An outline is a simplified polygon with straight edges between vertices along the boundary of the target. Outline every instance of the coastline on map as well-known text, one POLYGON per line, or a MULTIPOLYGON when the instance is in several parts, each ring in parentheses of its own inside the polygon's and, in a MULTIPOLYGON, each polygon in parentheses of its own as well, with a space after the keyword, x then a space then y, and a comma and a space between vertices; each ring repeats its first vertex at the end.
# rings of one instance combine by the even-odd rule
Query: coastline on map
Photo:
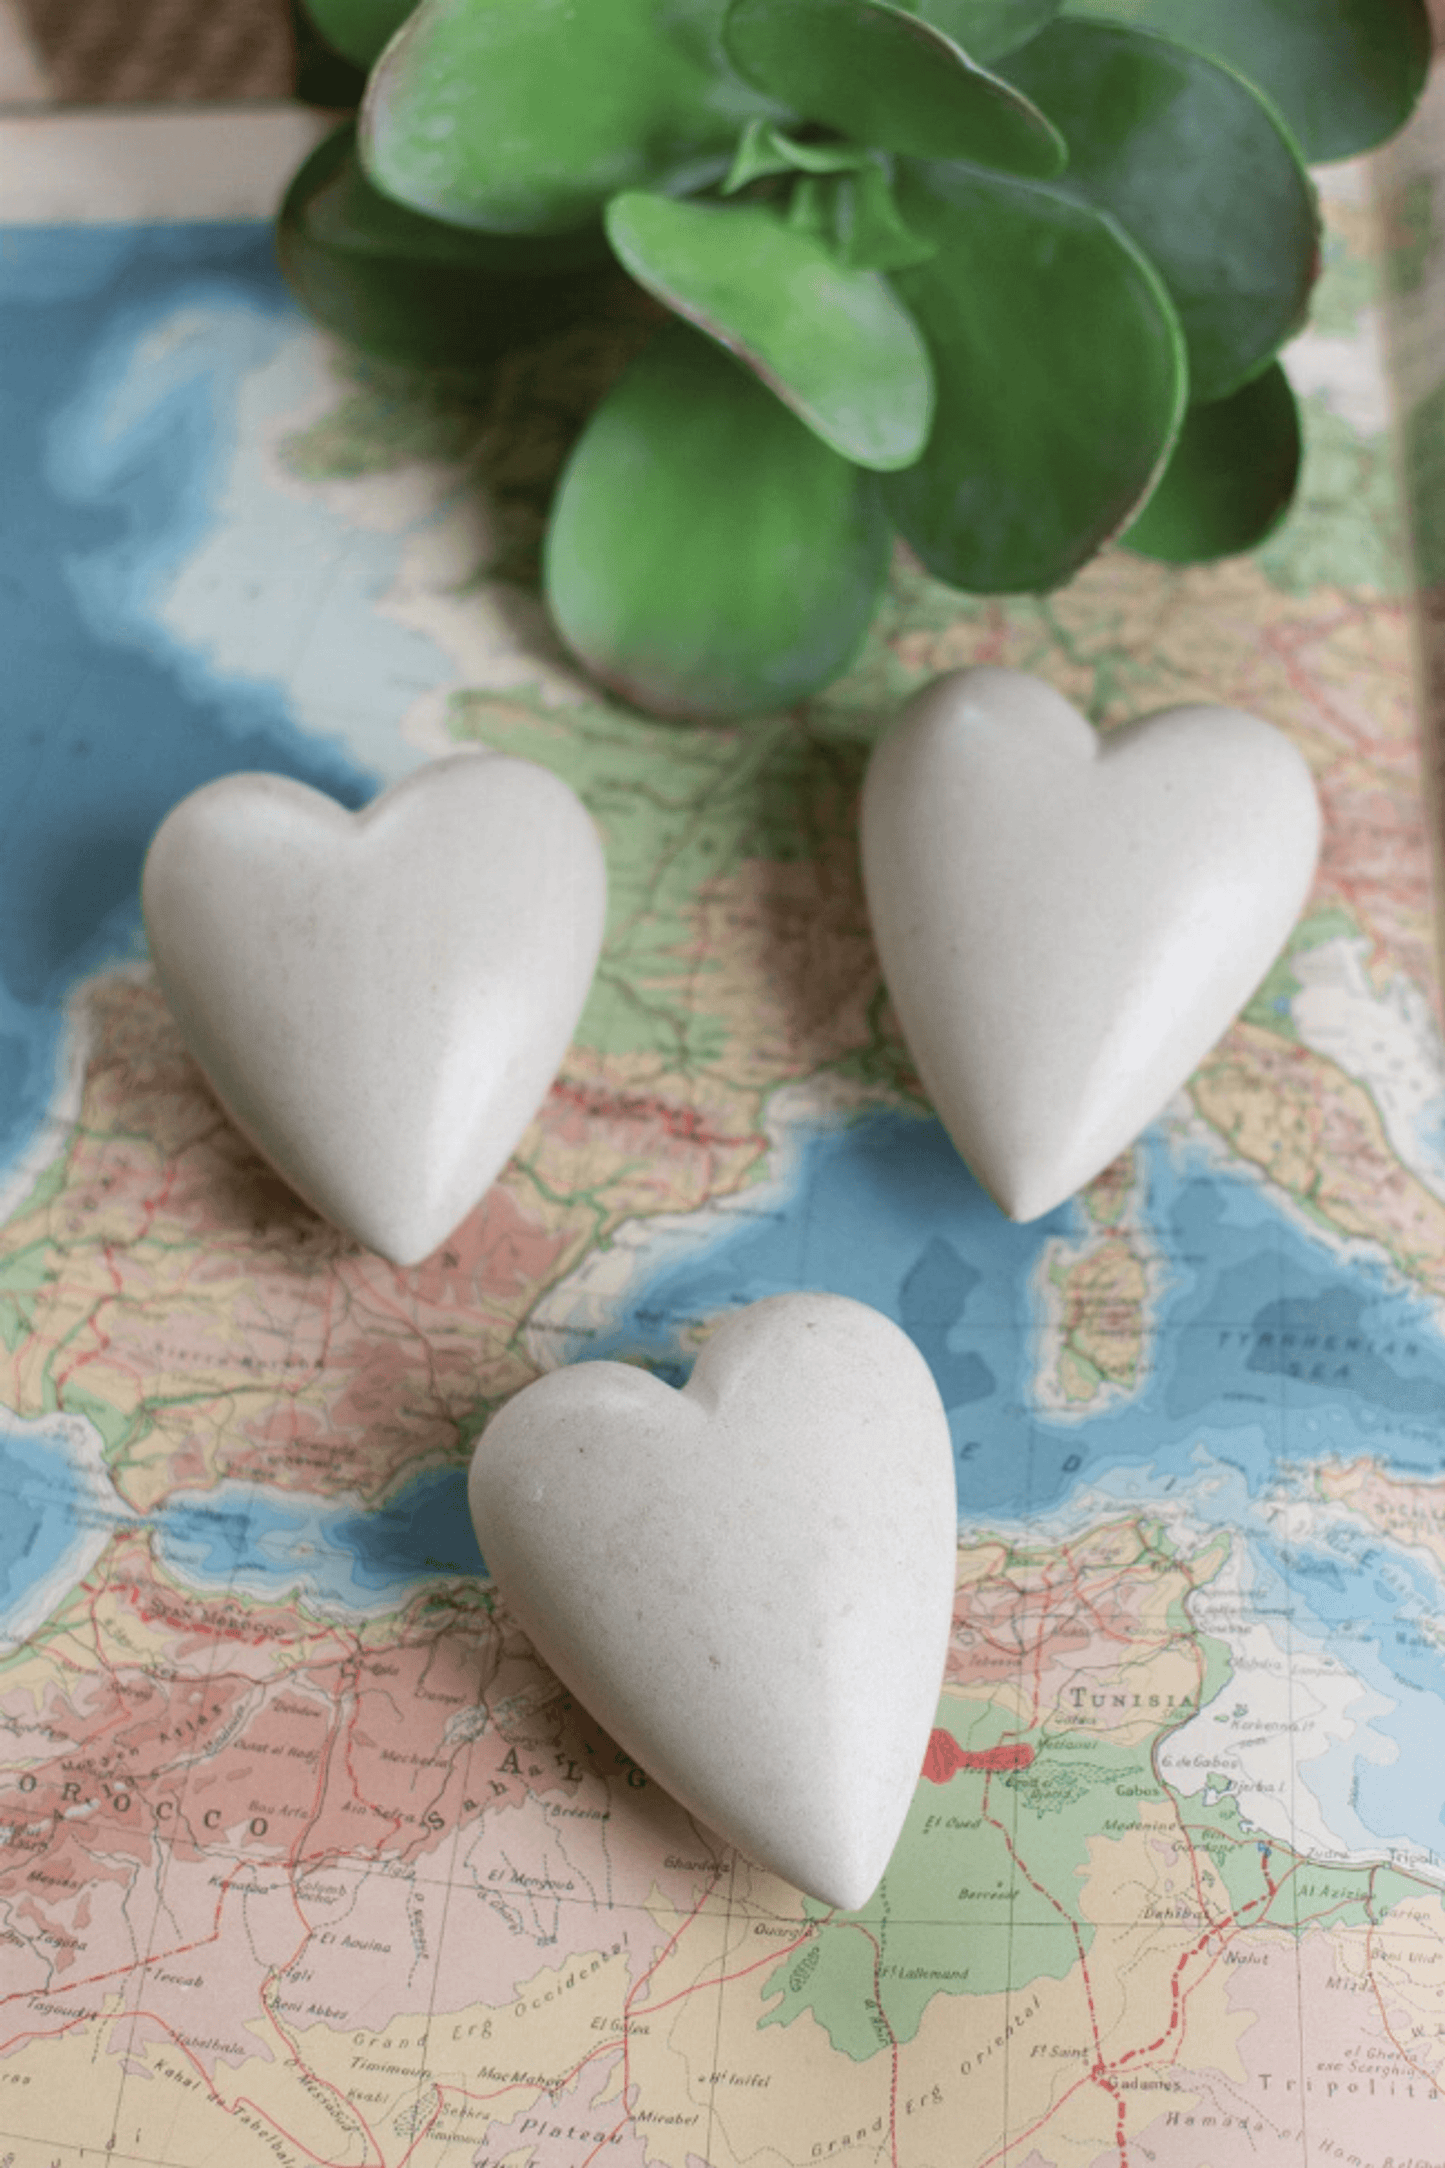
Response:
POLYGON ((1225 1531, 1254 1595, 1219 1592, 1212 1625, 1251 1692, 1223 1697, 1179 1754, 1206 1753, 1209 1771, 1179 1768, 1186 1790, 1235 1756, 1239 1808, 1262 1832, 1338 1862, 1408 1861, 1445 1881, 1432 1743, 1445 1719, 1445 1644, 1400 1645, 1401 1627, 1443 1607, 1439 1574, 1342 1508, 1317 1525, 1294 1527, 1289 1503, 1320 1467, 1366 1455, 1412 1482, 1437 1469, 1445 1390, 1445 1339, 1438 1305, 1382 1249, 1320 1225, 1181 1105, 1140 1141, 1136 1189, 1147 1197, 1158 1262, 1138 1383, 1092 1409, 1090 1423, 1037 1404, 1037 1345, 1046 1332, 1047 1305, 1011 1312, 1009 1290, 1038 1292, 1038 1260, 1063 1239, 1075 1246, 1090 1230, 1081 1205, 1020 1230, 985 1203, 938 1131, 925 1144, 915 1115, 832 1104, 826 1121, 808 1088, 793 1087, 769 1108, 778 1134, 764 1186, 684 1219, 630 1222, 624 1241, 552 1292, 535 1349, 549 1365, 577 1353, 638 1359, 679 1378, 709 1321, 738 1300, 810 1283, 809 1252, 841 1260, 828 1283, 893 1314, 922 1346, 949 1404, 958 1454, 963 1539, 993 1536, 1029 1549, 1128 1511, 1155 1515, 1189 1547, 1225 1531), (1292 1798, 1275 1768, 1288 1717, 1266 1703, 1296 1661, 1308 1675, 1313 1715, 1287 1742, 1304 1773, 1292 1798), (905 1125, 910 1165, 926 1162, 923 1190, 888 1207, 905 1125), (812 1221, 827 1213, 828 1229, 813 1248, 812 1221))
POLYGON ((302 1603, 319 1617, 351 1619, 388 1615, 416 1589, 441 1580, 480 1580, 487 1573, 467 1513, 465 1469, 427 1468, 401 1485, 382 1507, 369 1506, 355 1493, 326 1499, 230 1479, 201 1494, 179 1492, 147 1514, 137 1514, 119 1499, 109 1478, 101 1436, 88 1418, 54 1413, 26 1420, 0 1409, 0 1490, 9 1506, 0 1534, 0 1651, 16 1648, 44 1624, 98 1562, 117 1531, 140 1529, 150 1538, 158 1566, 177 1583, 199 1593, 302 1603))
POLYGON ((229 1479, 200 1494, 176 1493, 149 1516, 157 1562, 170 1577, 203 1595, 243 1595, 262 1601, 300 1604, 319 1617, 353 1619, 392 1614, 416 1589, 441 1580, 479 1580, 486 1572, 467 1509, 465 1468, 428 1468, 404 1483, 380 1507, 366 1505, 355 1492, 327 1498, 229 1479))
POLYGON ((0 1148, 0 1227, 16 1217, 67 1148, 80 1115, 87 1071, 95 1047, 94 996, 102 986, 119 981, 134 984, 146 983, 150 975, 147 963, 119 961, 84 976, 71 990, 63 1006, 58 1031, 48 1015, 35 1032, 38 1053, 53 1053, 53 1086, 46 1106, 7 1162, 0 1148))
MULTIPOLYGON (((1371 1563, 1357 1554, 1353 1571, 1340 1571, 1340 1608, 1356 1614, 1349 1630, 1309 1608, 1309 1573, 1293 1575, 1272 1537, 1294 1494, 1254 1495, 1243 1471, 1227 1459, 1229 1439, 1203 1431, 1196 1440, 1188 1477, 1116 1465, 1036 1520, 974 1522, 962 1531, 966 1545, 1000 1541, 1024 1553, 1065 1551, 1112 1523, 1141 1520, 1156 1528, 1164 1550, 1188 1558, 1227 1537, 1226 1564, 1186 1600, 1192 1626, 1226 1653, 1225 1681, 1160 1747, 1159 1774, 1183 1797, 1230 1797, 1242 1821, 1262 1842, 1276 1841, 1326 1866, 1403 1866, 1445 1887, 1445 1833, 1441 1827, 1436 1747, 1445 1708, 1445 1649, 1438 1651, 1430 1688, 1395 1672, 1398 1589, 1379 1586, 1379 1545, 1371 1563)), ((1431 1594, 1424 1577, 1414 1592, 1417 1606, 1431 1594)))
MULTIPOLYGON (((1395 1295, 1418 1303, 1429 1312, 1435 1329, 1445 1341, 1445 1294, 1436 1297, 1422 1281, 1402 1269, 1380 1237, 1353 1233, 1309 1208, 1301 1195, 1271 1177, 1263 1168, 1234 1152, 1227 1138, 1191 1104, 1175 1103, 1175 1112, 1166 1123, 1178 1149, 1192 1153, 1213 1176, 1254 1189, 1295 1236, 1325 1247, 1344 1272, 1378 1275, 1386 1280, 1395 1295)), ((1435 1177, 1445 1198, 1445 1132, 1442 1128, 1439 1170, 1435 1177)))
POLYGON ((1126 1191, 1115 1212, 1102 1221, 1084 1195, 1078 1230, 1053 1238, 1041 1249, 1032 1278, 1032 1290, 1038 1309, 1040 1347, 1032 1390, 1040 1412, 1057 1421, 1084 1424, 1139 1393, 1169 1281, 1168 1265, 1155 1239, 1149 1212, 1150 1160, 1147 1152, 1132 1145, 1121 1158, 1131 1162, 1126 1191), (1108 1337, 1133 1346, 1134 1358, 1125 1375, 1112 1374, 1092 1364, 1083 1381, 1088 1389, 1071 1394, 1065 1363, 1081 1352, 1072 1344, 1080 1325, 1090 1326, 1089 1306, 1104 1313, 1096 1319, 1108 1337), (1115 1267, 1138 1275, 1143 1288, 1134 1301, 1119 1286, 1090 1289, 1082 1314, 1075 1316, 1071 1286, 1075 1276, 1105 1254, 1107 1244, 1113 1246, 1115 1267))
MULTIPOLYGON (((120 962, 85 976, 69 992, 58 1021, 50 1011, 33 1012, 23 1018, 24 1036, 38 1065, 48 1063, 51 1082, 43 1106, 26 1120, 22 1114, 9 1158, 5 1156, 5 1138, 0 1134, 0 1226, 16 1215, 67 1147, 80 1114, 87 1070, 95 1042, 91 997, 96 986, 105 978, 139 976, 143 967, 120 962)), ((8 1021, 7 1030, 13 1032, 15 1021, 8 1021)))
MULTIPOLYGON (((618 1320, 673 1259, 685 1259, 734 1234, 740 1225, 783 1213, 801 1178, 806 1149, 820 1135, 867 1118, 878 1108, 877 1098, 835 1077, 825 1075, 780 1087, 766 1100, 762 1125, 769 1142, 762 1173, 731 1194, 687 1213, 652 1215, 623 1221, 603 1247, 592 1250, 576 1270, 547 1291, 528 1317, 523 1336, 528 1353, 541 1370, 548 1371, 591 1355, 595 1340, 614 1337, 618 1320)), ((698 1340, 689 1334, 685 1352, 695 1356, 698 1340)))
POLYGON ((1413 1475, 1427 1461, 1445 1404, 1445 1317, 1427 1289, 1402 1273, 1382 1246, 1320 1224, 1258 1169, 1235 1158, 1203 1120, 1175 1109, 1136 1146, 1159 1266, 1147 1307, 1146 1348, 1136 1384, 1093 1411, 1087 1429, 1072 1414, 1037 1404, 1037 1346, 1050 1321, 1036 1282, 1039 1257, 1062 1240, 1074 1246, 1090 1227, 1077 1199, 1025 1227, 1006 1220, 982 1194, 935 1123, 918 1113, 790 1085, 768 1107, 772 1145, 765 1181, 698 1213, 634 1220, 539 1304, 527 1328, 532 1355, 545 1369, 582 1355, 649 1361, 676 1375, 690 1358, 699 1330, 736 1303, 789 1287, 818 1286, 874 1304, 906 1327, 931 1362, 960 1440, 978 1511, 1034 1517, 1116 1460, 1182 1476, 1200 1421, 1242 1438, 1259 1415, 1262 1445, 1245 1456, 1261 1488, 1280 1466, 1370 1452, 1413 1475), (975 1407, 982 1422, 1008 1426, 1018 1447, 998 1491, 978 1487, 979 1452, 962 1446, 975 1407), (1023 1467, 1030 1452, 1056 1462, 1050 1487, 1026 1480, 1023 1467))
POLYGON ((0 1489, 7 1501, 7 1514, 0 1540, 0 1650, 10 1651, 22 1644, 44 1623, 98 1561, 118 1529, 136 1525, 138 1518, 116 1495, 104 1462, 103 1439, 88 1418, 54 1413, 27 1420, 0 1409, 0 1489))

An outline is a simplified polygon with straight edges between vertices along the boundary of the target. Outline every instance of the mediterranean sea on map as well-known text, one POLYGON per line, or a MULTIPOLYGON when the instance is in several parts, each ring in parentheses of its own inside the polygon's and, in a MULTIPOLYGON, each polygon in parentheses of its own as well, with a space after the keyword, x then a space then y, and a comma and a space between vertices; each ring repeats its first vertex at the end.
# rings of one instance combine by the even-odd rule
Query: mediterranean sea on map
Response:
MULTIPOLYGON (((1361 1455, 1414 1478, 1442 1471, 1445 1339, 1428 1307, 1389 1268, 1313 1231, 1262 1182, 1161 1129, 1141 1150, 1146 1223, 1159 1266, 1151 1307, 1151 1357, 1136 1385, 1083 1419, 1041 1403, 1036 1374, 1047 1318, 1040 1268, 1046 1246, 1084 1231, 1077 1205, 1022 1229, 1006 1222, 972 1182, 935 1122, 893 1111, 802 1128, 770 1187, 700 1221, 695 1241, 646 1254, 590 1354, 648 1361, 680 1381, 685 1329, 725 1308, 793 1287, 827 1287, 872 1303, 902 1323, 930 1362, 951 1416, 964 1527, 1053 1525, 1083 1495, 1137 1505, 1189 1491, 1192 1513, 1244 1537, 1255 1603, 1282 1608, 1302 1635, 1349 1640, 1352 1669, 1380 1706, 1337 1770, 1318 1770, 1336 1824, 1361 1840, 1443 1849, 1437 1743, 1445 1723, 1445 1646, 1398 1630, 1439 1598, 1425 1570, 1368 1539, 1313 1541, 1281 1527, 1277 1501, 1294 1468, 1361 1455)), ((0 264, 12 332, 5 391, 12 467, 5 534, 5 829, 0 861, 0 1157, 14 1173, 34 1151, 66 1065, 67 997, 96 971, 142 959, 137 880, 148 837, 174 801, 212 776, 242 768, 282 770, 358 806, 379 779, 342 739, 300 721, 281 686, 221 669, 162 627, 147 598, 193 551, 217 516, 240 375, 262 364, 295 328, 265 230, 250 225, 12 232, 0 264), (188 343, 186 325, 219 318, 225 339, 188 343)), ((171 1497, 150 1516, 160 1559, 190 1584, 301 1593, 322 1613, 363 1614, 432 1574, 479 1571, 457 1470, 428 1470, 376 1509, 231 1482, 201 1498, 171 1497)), ((0 1539, 0 1631, 24 1631, 43 1595, 129 1514, 111 1501, 79 1426, 36 1422, 0 1434, 0 1487, 15 1504, 0 1539)))
POLYGON ((1155 1134, 1144 1142, 1150 1226, 1168 1265, 1153 1324, 1156 1355, 1135 1393, 1083 1421, 1040 1409, 1033 1374, 1043 1322, 1036 1290, 1044 1245, 1075 1228, 1075 1204, 1022 1228, 1004 1220, 960 1163, 939 1124, 885 1113, 805 1142, 786 1193, 647 1280, 632 1294, 613 1332, 589 1343, 589 1356, 643 1358, 680 1383, 676 1329, 740 1303, 801 1286, 823 1286, 871 1304, 898 1320, 929 1360, 952 1422, 962 1527, 1027 1526, 1104 1480, 1133 1507, 1189 1488, 1193 1514, 1245 1536, 1256 1568, 1256 1594, 1323 1634, 1351 1634, 1353 1670, 1393 1705, 1375 1724, 1399 1756, 1384 1767, 1360 1760, 1353 1810, 1373 1836, 1439 1850, 1443 1826, 1437 1750, 1445 1707, 1445 1651, 1436 1639, 1401 1635, 1402 1623, 1435 1616, 1439 1588, 1429 1573, 1362 1537, 1350 1546, 1333 1529, 1328 1547, 1292 1539, 1287 1558, 1261 1502, 1292 1464, 1353 1459, 1364 1452, 1401 1475, 1435 1477, 1445 1469, 1445 1342, 1427 1306, 1380 1265, 1340 1257, 1275 1203, 1263 1185, 1208 1164, 1201 1155, 1155 1134))

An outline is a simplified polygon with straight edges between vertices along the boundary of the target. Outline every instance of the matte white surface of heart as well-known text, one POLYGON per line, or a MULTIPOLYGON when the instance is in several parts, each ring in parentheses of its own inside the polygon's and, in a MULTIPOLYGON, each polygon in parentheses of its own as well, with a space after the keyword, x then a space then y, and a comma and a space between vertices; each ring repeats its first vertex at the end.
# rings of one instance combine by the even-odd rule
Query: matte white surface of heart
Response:
POLYGON ((856 1909, 873 1893, 896 1841, 918 1781, 942 1682, 955 1580, 956 1508, 949 1426, 929 1369, 908 1337, 880 1313, 839 1296, 790 1293, 732 1314, 705 1345, 683 1391, 625 1363, 586 1363, 543 1376, 491 1420, 473 1456, 469 1497, 480 1546, 506 1600, 539 1652, 625 1751, 685 1807, 748 1856, 824 1902, 856 1909))
POLYGON ((1025 673, 986 667, 941 678, 917 697, 870 761, 862 807, 863 880, 885 980, 923 1083, 962 1157, 1007 1213, 1022 1222, 1049 1211, 1098 1174, 1160 1112, 1248 1000, 1288 935, 1310 889, 1321 837, 1318 802, 1307 763, 1280 731, 1243 711, 1205 705, 1174 708, 1101 736, 1054 689, 1025 673))
POLYGON ((141 885, 145 923, 161 986, 191 1050, 232 1118, 281 1175, 317 1212, 399 1264, 418 1262, 447 1237, 498 1175, 547 1092, 572 1035, 594 973, 605 917, 605 868, 598 835, 582 804, 561 780, 534 764, 497 755, 460 754, 423 767, 355 816, 321 793, 279 775, 238 774, 202 787, 172 810, 150 845, 141 885))

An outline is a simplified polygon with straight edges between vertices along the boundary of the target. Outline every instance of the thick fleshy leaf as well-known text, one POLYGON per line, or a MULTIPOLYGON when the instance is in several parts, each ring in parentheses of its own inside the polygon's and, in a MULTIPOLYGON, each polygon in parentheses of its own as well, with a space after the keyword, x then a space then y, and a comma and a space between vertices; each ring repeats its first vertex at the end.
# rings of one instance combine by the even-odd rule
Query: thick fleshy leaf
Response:
POLYGON ((842 262, 854 268, 887 271, 909 268, 926 261, 935 253, 934 245, 909 231, 900 218, 887 174, 874 164, 838 177, 834 184, 831 240, 842 262))
POLYGON ((1050 122, 1017 89, 977 66, 940 30, 887 0, 732 0, 722 28, 725 48, 744 79, 812 121, 827 123, 868 144, 923 157, 962 159, 1044 178, 1061 170, 1064 144, 1050 122))
POLYGON ((789 200, 787 216, 789 225, 795 230, 813 237, 825 245, 832 246, 836 214, 836 176, 802 176, 794 187, 789 200))
POLYGON ((331 48, 360 67, 369 68, 417 4, 417 0, 302 0, 306 14, 331 48))
POLYGON ((932 369, 922 335, 886 280, 875 271, 846 268, 818 238, 792 227, 765 205, 700 203, 630 192, 614 199, 605 216, 607 234, 623 266, 658 299, 735 354, 831 448, 860 465, 883 470, 906 466, 922 451, 932 414, 932 369))
POLYGON ((934 247, 911 233, 902 221, 892 194, 891 162, 885 153, 841 141, 820 145, 800 143, 773 124, 754 123, 745 134, 722 192, 735 193, 755 178, 792 170, 798 177, 787 202, 787 225, 827 246, 837 263, 856 271, 890 271, 927 261, 934 247))
POLYGON ((1167 38, 1118 25, 1069 20, 1055 24, 1009 60, 1010 75, 1056 119, 1070 147, 1070 161, 1058 187, 1114 214, 1147 255, 1170 291, 1188 344, 1192 399, 1220 399, 1259 370, 1303 320, 1318 261, 1319 233, 1315 195, 1297 152, 1264 100, 1235 73, 1167 38))
POLYGON ((740 140, 730 169, 721 187, 724 195, 735 193, 756 179, 787 172, 821 175, 849 172, 868 166, 878 156, 866 146, 846 142, 806 143, 792 136, 776 122, 759 118, 749 123, 740 140))
POLYGON ((921 461, 881 483, 885 501, 904 536, 935 575, 974 593, 1043 590, 1063 582, 1128 520, 1149 491, 1174 441, 1188 393, 1183 337, 1166 290, 1137 248, 1107 215, 1050 189, 958 167, 915 167, 900 177, 899 204, 908 226, 939 244, 932 261, 893 280, 930 342, 937 381, 937 419, 921 461))
POLYGON ((469 227, 500 233, 562 232, 591 222, 614 193, 630 187, 684 189, 724 176, 741 126, 756 114, 777 110, 738 81, 721 56, 716 34, 724 0, 586 0, 423 0, 373 71, 361 117, 361 156, 375 186, 411 208, 469 227))
POLYGON ((1285 515, 1295 492, 1301 458, 1299 411, 1283 370, 1275 363, 1224 401, 1191 407, 1166 470, 1144 510, 1123 537, 1127 546, 1145 555, 1175 563, 1200 562, 1243 551, 1263 541, 1285 515))
POLYGON ((277 250, 283 272, 303 306, 329 329, 380 358, 419 366, 471 366, 576 320, 616 275, 601 230, 562 239, 515 239, 477 234, 421 216, 390 201, 368 185, 354 154, 354 128, 348 122, 323 141, 297 172, 284 201, 277 226, 277 250))
POLYGON ((1385 140, 1407 117, 1423 87, 1430 60, 1431 32, 1426 0, 1065 0, 1065 14, 1110 17, 1170 35, 1234 67, 1255 83, 1277 104, 1309 161, 1325 161, 1352 155, 1385 140))
POLYGON ((1063 0, 916 0, 899 0, 912 13, 917 14, 950 37, 976 61, 988 63, 1019 47, 1056 17, 1063 0))
POLYGON ((547 537, 544 581, 553 616, 564 639, 593 673, 628 700, 657 714, 710 721, 781 709, 822 687, 848 665, 864 637, 886 578, 891 541, 872 479, 828 449, 747 371, 685 325, 666 330, 630 368, 593 416, 562 477, 547 537))

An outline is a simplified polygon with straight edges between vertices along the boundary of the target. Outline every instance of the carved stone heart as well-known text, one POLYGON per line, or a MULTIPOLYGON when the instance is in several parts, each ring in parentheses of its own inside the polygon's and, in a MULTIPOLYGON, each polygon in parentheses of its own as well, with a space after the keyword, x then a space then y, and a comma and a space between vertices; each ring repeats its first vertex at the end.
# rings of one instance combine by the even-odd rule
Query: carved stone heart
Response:
POLYGON ((544 1096, 565 1052, 591 983, 604 927, 606 880, 600 841, 587 812, 563 781, 527 761, 462 753, 420 769, 356 816, 299 782, 269 774, 233 775, 199 789, 170 812, 150 846, 141 883, 144 919, 161 986, 192 1053, 238 1126, 291 1186, 322 1215, 401 1265, 420 1261, 442 1242, 496 1178, 544 1096))
POLYGON ((628 1753, 688 1810, 749 1856, 825 1902, 856 1909, 872 1894, 897 1839, 920 1773, 942 1681, 955 1577, 956 1507, 948 1423, 928 1367, 901 1329, 870 1308, 831 1294, 792 1294, 765 1299, 729 1317, 706 1344, 682 1392, 627 1364, 586 1363, 547 1375, 515 1397, 487 1426, 471 1463, 470 1502, 480 1545, 505 1599, 544 1658, 628 1753))
POLYGON ((1260 983, 1306 899, 1318 857, 1321 817, 1309 769, 1291 742, 1267 723, 1235 709, 1198 705, 1158 713, 1101 737, 1053 688, 1023 673, 983 667, 942 678, 918 696, 869 764, 862 807, 863 878, 885 979, 915 1063, 942 1122, 975 1175, 1013 1219, 1025 1222, 1050 1210, 1095 1176, 1162 1110, 1260 983))

